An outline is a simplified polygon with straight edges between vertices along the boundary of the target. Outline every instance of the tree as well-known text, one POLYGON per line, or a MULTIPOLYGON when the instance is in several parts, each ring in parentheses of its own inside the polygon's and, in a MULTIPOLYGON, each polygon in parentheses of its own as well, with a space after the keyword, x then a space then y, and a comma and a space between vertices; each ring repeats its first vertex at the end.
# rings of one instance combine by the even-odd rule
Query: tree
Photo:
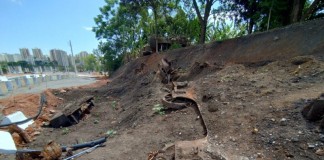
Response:
POLYGON ((199 22, 200 26, 200 36, 199 43, 203 44, 204 42, 205 44, 206 36, 207 26, 208 20, 211 10, 211 8, 216 1, 217 0, 200 0, 200 2, 203 7, 200 7, 203 9, 199 9, 198 4, 196 0, 193 0, 193 5, 195 10, 198 17, 199 22), (203 10, 205 11, 202 11, 203 10))
POLYGON ((246 22, 248 27, 247 29, 249 34, 255 31, 264 31, 273 28, 285 26, 291 24, 305 20, 311 19, 323 16, 324 0, 315 0, 311 2, 310 0, 221 0, 222 5, 221 6, 223 12, 233 13, 237 19, 237 23, 241 23, 240 19, 243 19, 243 22, 246 22))
MULTIPOLYGON (((323 11, 324 7, 324 0, 315 0, 305 9, 303 10, 305 10, 303 16, 302 14, 301 20, 306 20, 319 17, 323 17, 324 15, 323 11)), ((306 1, 306 4, 310 2, 306 1)))
POLYGON ((83 58, 85 69, 89 71, 93 71, 95 70, 98 63, 96 58, 95 55, 91 54, 89 54, 89 55, 83 58))

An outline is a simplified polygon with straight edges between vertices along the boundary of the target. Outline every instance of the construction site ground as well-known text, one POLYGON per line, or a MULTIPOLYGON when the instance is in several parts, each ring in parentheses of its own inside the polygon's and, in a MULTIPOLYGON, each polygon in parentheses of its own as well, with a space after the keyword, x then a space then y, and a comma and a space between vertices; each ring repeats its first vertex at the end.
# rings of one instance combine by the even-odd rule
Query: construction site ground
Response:
MULTIPOLYGON (((52 89, 45 91, 48 103, 39 119, 27 131, 35 140, 29 144, 20 143, 19 148, 42 148, 51 140, 63 145, 75 144, 90 141, 105 136, 109 136, 105 145, 77 159, 85 159, 139 160, 148 159, 225 159, 230 160, 243 159, 312 159, 317 160, 324 159, 324 134, 319 127, 319 122, 311 122, 305 119, 301 113, 304 107, 324 93, 324 19, 294 25, 284 28, 231 40, 215 42, 205 45, 200 45, 142 57, 126 64, 112 75, 107 81, 102 79, 92 85, 75 88, 52 89), (42 127, 55 113, 63 108, 64 104, 75 101, 89 95, 94 96, 95 106, 87 116, 76 125, 60 128, 42 127), (173 89, 173 85, 161 83, 159 64, 162 59, 167 59, 178 76, 175 81, 189 83, 181 93, 173 89), (180 109, 153 110, 157 106, 163 105, 161 99, 170 93, 175 94, 181 94, 191 103, 180 109)), ((38 112, 39 94, 27 94, 0 100, 4 116, 21 109, 27 117, 34 115, 38 112)))

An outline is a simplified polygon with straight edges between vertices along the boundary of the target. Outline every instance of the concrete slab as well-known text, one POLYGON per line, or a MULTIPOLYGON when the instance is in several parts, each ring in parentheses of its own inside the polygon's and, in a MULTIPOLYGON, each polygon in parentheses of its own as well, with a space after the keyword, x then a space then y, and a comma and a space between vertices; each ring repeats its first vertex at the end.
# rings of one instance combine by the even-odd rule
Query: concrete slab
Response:
POLYGON ((4 131, 0 131, 0 153, 3 154, 16 154, 17 149, 13 139, 10 133, 4 131))
MULTIPOLYGON (((5 124, 21 121, 27 119, 24 114, 20 111, 18 111, 14 113, 6 116, 6 118, 5 116, 1 122, 1 124, 5 124)), ((18 127, 24 130, 25 129, 35 121, 31 120, 29 121, 18 125, 18 127)))

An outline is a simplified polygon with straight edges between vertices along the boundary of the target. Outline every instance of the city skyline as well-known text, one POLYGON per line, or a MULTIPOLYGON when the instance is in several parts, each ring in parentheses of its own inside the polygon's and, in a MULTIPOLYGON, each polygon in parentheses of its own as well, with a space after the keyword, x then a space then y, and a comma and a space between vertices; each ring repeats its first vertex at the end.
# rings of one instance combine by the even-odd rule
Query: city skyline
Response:
MULTIPOLYGON (((2 52, 0 50, 0 54, 8 54, 12 55, 16 54, 20 54, 20 49, 26 49, 24 48, 28 49, 30 54, 34 56, 33 51, 33 49, 40 49, 43 56, 50 56, 50 51, 53 50, 62 50, 66 52, 68 54, 66 55, 71 55, 70 50, 67 51, 59 48, 53 48, 49 49, 47 53, 44 52, 41 48, 35 47, 31 48, 21 47, 22 48, 18 48, 18 51, 14 53, 2 52)), ((92 54, 92 51, 90 52, 83 50, 82 50, 78 52, 73 51, 73 54, 76 55, 81 53, 81 54, 85 52, 89 54, 92 54)))
MULTIPOLYGON (((20 48, 20 53, 8 54, 10 53, 0 53, 0 62, 12 62, 25 61, 30 63, 34 63, 34 61, 48 61, 48 58, 50 61, 59 60, 54 56, 53 55, 53 51, 55 52, 59 52, 58 54, 64 53, 65 54, 63 58, 59 58, 62 59, 68 59, 68 61, 70 61, 70 57, 72 57, 72 55, 61 49, 56 49, 58 48, 52 49, 51 49, 49 54, 43 54, 42 50, 39 48, 32 48, 31 50, 27 48, 20 48)), ((74 53, 74 58, 77 59, 83 58, 93 53, 89 53, 86 51, 82 51, 78 53, 74 53)))
POLYGON ((92 52, 92 50, 96 48, 99 42, 95 37, 95 33, 90 30, 95 26, 93 18, 99 14, 100 14, 99 7, 101 7, 105 4, 104 0, 71 0, 67 1, 63 0, 48 0, 50 1, 36 0, 31 1, 23 0, 2 0, 0 3, 0 23, 2 24, 0 27, 0 34, 2 38, 0 40, 0 53, 16 54, 20 52, 20 48, 41 48, 44 54, 49 55, 50 49, 57 48, 66 51, 69 56, 71 53, 69 42, 71 39, 74 54, 83 51, 92 52))

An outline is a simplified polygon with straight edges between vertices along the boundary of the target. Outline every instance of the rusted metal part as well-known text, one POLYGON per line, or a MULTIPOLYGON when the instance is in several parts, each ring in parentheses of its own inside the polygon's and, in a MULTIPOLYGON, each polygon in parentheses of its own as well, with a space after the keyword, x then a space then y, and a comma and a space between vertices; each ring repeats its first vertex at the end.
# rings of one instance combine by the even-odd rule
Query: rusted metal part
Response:
POLYGON ((31 138, 23 129, 19 128, 16 124, 13 124, 8 127, 9 131, 11 134, 16 133, 22 138, 25 143, 29 143, 31 142, 31 138))
POLYGON ((159 153, 159 151, 152 151, 154 152, 150 152, 148 155, 148 160, 154 160, 159 153))
POLYGON ((175 87, 175 89, 181 89, 187 87, 188 87, 188 81, 184 81, 182 82, 173 82, 173 84, 175 87))
POLYGON ((43 150, 33 150, 31 149, 17 150, 16 159, 19 160, 34 159, 51 160, 57 160, 61 157, 62 153, 62 151, 60 145, 53 141, 50 141, 49 143, 44 146, 43 150))
POLYGON ((170 94, 166 95, 165 97, 163 97, 161 101, 163 105, 165 108, 166 109, 175 109, 177 110, 182 109, 186 107, 186 103, 176 102, 174 102, 174 100, 171 95, 172 94, 170 94))
POLYGON ((173 81, 179 78, 178 71, 172 67, 172 63, 166 59, 164 58, 162 58, 159 64, 158 63, 160 78, 161 78, 161 82, 165 84, 168 84, 173 81))
POLYGON ((62 151, 60 145, 53 141, 49 142, 44 148, 44 149, 41 154, 43 157, 43 159, 48 160, 55 160, 60 158, 62 154, 62 151))
POLYGON ((91 110, 94 106, 93 100, 93 96, 88 96, 84 97, 75 102, 66 104, 66 105, 62 111, 61 112, 57 112, 50 121, 50 125, 55 128, 71 126, 72 125, 79 123, 79 121, 83 119, 88 113, 89 115, 91 110))

